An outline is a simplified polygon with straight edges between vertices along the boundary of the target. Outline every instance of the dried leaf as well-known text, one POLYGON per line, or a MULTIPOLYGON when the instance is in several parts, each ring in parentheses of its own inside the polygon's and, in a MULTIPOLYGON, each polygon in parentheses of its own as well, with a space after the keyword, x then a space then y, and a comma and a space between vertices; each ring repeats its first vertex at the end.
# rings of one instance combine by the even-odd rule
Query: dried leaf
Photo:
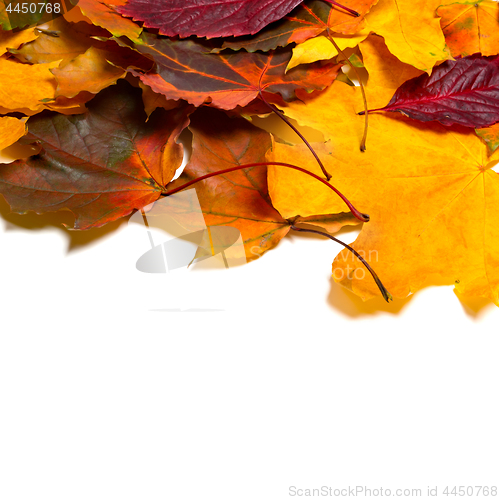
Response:
POLYGON ((30 210, 40 213, 65 209, 72 211, 75 216, 74 229, 87 229, 100 226, 124 216, 157 200, 181 163, 183 155, 182 146, 175 142, 179 134, 188 123, 189 110, 184 107, 170 111, 158 110, 146 124, 146 116, 142 108, 141 91, 121 81, 116 87, 105 90, 88 104, 88 111, 81 115, 66 116, 48 111, 30 119, 28 135, 23 139, 24 143, 38 142, 43 149, 39 154, 26 160, 18 160, 11 164, 0 166, 0 190, 14 212, 24 213, 30 210))
POLYGON ((496 1, 482 0, 469 2, 457 2, 440 6, 437 10, 437 15, 441 17, 440 22, 448 46, 453 57, 464 56, 480 53, 486 56, 499 54, 499 5, 496 1))
MULTIPOLYGON (((402 117, 393 118, 387 115, 370 116, 370 140, 366 153, 359 152, 357 137, 351 135, 349 127, 338 126, 339 116, 346 108, 354 109, 361 102, 358 90, 338 82, 316 99, 314 109, 325 107, 321 128, 328 137, 335 137, 329 144, 314 144, 326 167, 333 175, 331 182, 347 196, 359 210, 370 214, 371 220, 363 228, 353 247, 370 263, 394 297, 402 297, 431 284, 455 283, 461 293, 487 297, 499 305, 499 228, 495 222, 499 214, 499 177, 491 168, 495 163, 488 157, 485 145, 470 131, 458 128, 448 129, 438 124, 421 125, 402 117), (341 94, 344 106, 341 111, 330 105, 327 94, 341 94)), ((284 216, 292 212, 303 214, 307 212, 326 213, 344 209, 343 201, 331 196, 328 189, 291 171, 269 167, 269 189, 274 204, 284 216), (291 199, 289 191, 298 185, 301 190, 291 199)), ((365 299, 379 295, 379 290, 359 261, 342 251, 333 264, 333 278, 365 299)), ((276 144, 270 159, 283 162, 289 158, 312 171, 320 172, 305 147, 276 144)), ((302 115, 309 115, 310 109, 301 104, 302 115)), ((300 103, 292 103, 296 109, 300 103)))
MULTIPOLYGON (((257 258, 278 243, 289 232, 289 225, 271 205, 267 190, 266 167, 255 167, 215 176, 195 184, 196 189, 207 226, 229 225, 239 229, 243 238, 247 259, 251 260, 257 258)), ((223 112, 214 109, 202 108, 191 117, 191 123, 189 127, 193 134, 193 150, 191 159, 180 177, 171 187, 177 186, 208 173, 244 164, 262 162, 271 144, 270 134, 253 126, 244 119, 227 117, 223 112)))
POLYGON ((475 130, 476 132, 486 143, 488 147, 490 152, 493 153, 499 148, 499 123, 489 127, 475 130))
POLYGON ((26 119, 19 119, 12 117, 0 117, 0 151, 7 147, 13 144, 17 141, 27 133, 26 119))
POLYGON ((170 0, 166 3, 159 0, 129 0, 116 8, 118 12, 135 20, 144 22, 145 27, 159 29, 160 34, 172 37, 178 35, 183 38, 193 35, 211 38, 215 37, 236 36, 256 33, 272 22, 280 19, 296 7, 302 0, 220 0, 216 2, 209 0, 170 0))
POLYGON ((291 56, 291 49, 284 49, 269 54, 240 52, 220 55, 207 53, 207 46, 192 40, 181 41, 158 37, 144 32, 141 38, 141 45, 135 45, 136 50, 153 58, 156 64, 156 72, 143 73, 132 70, 133 75, 140 76, 143 83, 149 86, 156 92, 164 95, 169 99, 184 99, 197 106, 209 101, 213 106, 225 109, 232 109, 238 106, 245 106, 257 97, 260 89, 268 94, 280 94, 286 101, 295 98, 295 90, 299 88, 314 89, 323 89, 333 81, 336 76, 340 66, 333 63, 311 65, 294 69, 285 74, 285 68, 291 56))
POLYGON ((434 0, 420 1, 416 9, 413 0, 380 0, 368 14, 365 19, 367 29, 379 35, 383 36, 390 52, 403 62, 409 64, 422 71, 430 72, 433 66, 437 63, 448 58, 448 54, 445 50, 445 41, 438 18, 435 17, 434 0))
POLYGON ((398 111, 414 119, 422 121, 436 121, 448 126, 457 124, 468 127, 487 127, 499 121, 499 57, 484 57, 477 54, 452 61, 447 61, 436 67, 430 76, 423 74, 406 82, 399 88, 386 106, 374 111, 398 111))

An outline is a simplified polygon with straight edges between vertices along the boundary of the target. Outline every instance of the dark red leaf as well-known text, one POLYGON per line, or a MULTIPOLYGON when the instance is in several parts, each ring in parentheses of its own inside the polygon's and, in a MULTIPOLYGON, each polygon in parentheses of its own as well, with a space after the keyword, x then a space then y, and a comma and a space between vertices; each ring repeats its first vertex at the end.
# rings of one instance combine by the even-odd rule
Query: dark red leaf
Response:
POLYGON ((435 67, 431 75, 424 74, 406 82, 397 90, 387 106, 371 111, 398 111, 412 118, 422 121, 437 121, 447 126, 458 124, 463 126, 476 128, 487 127, 499 121, 499 56, 484 57, 479 54, 474 55, 452 61, 447 61, 435 67))
POLYGON ((193 35, 210 38, 217 37, 236 36, 256 33, 269 24, 283 17, 297 6, 303 0, 219 0, 215 2, 211 0, 130 0, 126 5, 115 7, 118 12, 137 21, 143 21, 146 28, 158 28, 161 35, 187 37, 193 35))
POLYGON ((87 229, 100 226, 124 216, 157 200, 181 163, 183 156, 182 146, 176 143, 179 134, 188 124, 188 115, 192 108, 180 107, 170 111, 156 110, 147 123, 141 97, 141 91, 122 81, 116 85, 104 90, 88 104, 88 110, 85 114, 67 116, 51 112, 44 112, 30 119, 29 132, 22 141, 28 144, 37 142, 43 148, 37 156, 0 166, 0 192, 15 212, 24 213, 30 210, 40 213, 65 209, 72 211, 75 215, 74 229, 87 229))

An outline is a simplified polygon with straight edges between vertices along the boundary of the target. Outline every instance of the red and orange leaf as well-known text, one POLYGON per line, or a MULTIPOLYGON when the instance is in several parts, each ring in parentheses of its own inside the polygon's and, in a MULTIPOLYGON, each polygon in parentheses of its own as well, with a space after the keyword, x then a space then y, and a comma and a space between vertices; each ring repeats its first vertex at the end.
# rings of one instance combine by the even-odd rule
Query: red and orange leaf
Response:
MULTIPOLYGON (((193 185, 195 186, 207 226, 228 225, 238 228, 241 232, 247 259, 251 260, 257 258, 278 243, 289 232, 289 225, 272 206, 268 195, 267 184, 267 170, 265 166, 250 168, 212 177, 193 185)), ((267 151, 271 145, 271 135, 241 118, 230 118, 221 111, 208 108, 201 108, 192 115, 190 129, 193 134, 193 151, 191 159, 181 176, 170 187, 176 187, 208 173, 244 164, 263 162, 267 151)))
POLYGON ((361 30, 364 24, 364 17, 372 5, 376 4, 378 0, 349 0, 340 3, 358 12, 360 16, 356 17, 341 9, 322 0, 309 0, 304 2, 281 20, 270 25, 255 35, 237 38, 233 41, 225 41, 222 47, 237 50, 243 48, 252 52, 259 50, 266 51, 287 45, 293 42, 300 43, 321 34, 329 28, 336 33, 353 34, 361 30))
POLYGON ((437 10, 437 15, 441 17, 440 22, 447 44, 453 57, 464 56, 479 53, 486 56, 499 54, 499 5, 496 1, 484 0, 468 2, 458 2, 440 6, 437 10))
POLYGON ((240 106, 245 106, 256 98, 261 90, 267 94, 279 94, 287 101, 294 99, 296 89, 304 88, 308 90, 324 89, 333 82, 341 66, 330 62, 323 64, 319 63, 297 68, 285 73, 285 68, 292 55, 291 49, 284 49, 268 54, 242 52, 218 55, 209 53, 206 45, 192 40, 173 40, 159 37, 149 33, 143 33, 140 44, 135 45, 136 50, 152 58, 156 64, 155 72, 144 73, 132 69, 133 74, 140 77, 143 83, 151 87, 155 92, 163 94, 169 99, 183 99, 197 106, 209 102, 215 107, 228 110, 240 106))
POLYGON ((157 200, 181 163, 183 156, 183 147, 175 142, 179 134, 188 124, 189 108, 178 108, 169 112, 162 110, 156 112, 147 123, 141 100, 141 91, 124 82, 105 90, 88 104, 88 110, 85 114, 68 116, 47 111, 29 120, 29 133, 21 141, 28 144, 36 142, 43 148, 39 154, 27 159, 0 166, 0 191, 15 213, 25 213, 30 210, 41 213, 67 209, 75 214, 74 229, 87 229, 100 226, 124 216, 157 200))

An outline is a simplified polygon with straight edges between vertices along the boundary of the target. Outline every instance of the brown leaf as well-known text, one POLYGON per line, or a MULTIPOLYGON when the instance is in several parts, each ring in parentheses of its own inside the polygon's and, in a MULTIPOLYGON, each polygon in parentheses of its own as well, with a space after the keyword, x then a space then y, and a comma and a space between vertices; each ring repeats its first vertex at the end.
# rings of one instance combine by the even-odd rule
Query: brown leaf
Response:
MULTIPOLYGON (((229 225, 240 229, 248 261, 257 258, 275 245, 289 232, 289 225, 271 205, 267 189, 266 166, 250 168, 213 177, 199 182, 195 186, 207 226, 229 225)), ((206 174, 243 164, 263 162, 265 155, 271 144, 270 134, 255 127, 242 118, 229 118, 222 112, 214 109, 202 108, 191 117, 191 123, 189 127, 193 134, 193 151, 191 159, 179 179, 168 188, 173 188, 206 174)))
POLYGON ((198 41, 188 40, 173 40, 159 37, 149 33, 142 33, 141 43, 134 46, 136 50, 152 58, 156 64, 156 70, 146 73, 132 70, 133 74, 140 77, 143 83, 151 87, 155 92, 164 94, 168 99, 184 99, 197 106, 209 101, 213 106, 228 110, 238 106, 245 106, 258 96, 260 89, 267 94, 280 94, 286 100, 295 99, 295 89, 304 88, 312 90, 326 88, 335 78, 341 66, 331 62, 308 65, 293 69, 285 75, 285 68, 291 56, 291 49, 285 49, 268 54, 242 52, 219 55, 209 53, 209 46, 198 41))
POLYGON ((115 86, 102 92, 88 104, 88 111, 81 115, 66 116, 48 111, 29 119, 29 134, 21 141, 30 144, 35 142, 41 145, 42 152, 26 160, 18 160, 11 164, 0 166, 0 191, 15 212, 24 213, 30 210, 41 213, 66 209, 75 213, 74 229, 87 229, 100 226, 124 216, 157 200, 181 163, 183 156, 182 146, 176 143, 176 139, 188 122, 189 108, 183 107, 170 111, 158 110, 147 123, 141 100, 141 91, 122 81, 115 86))

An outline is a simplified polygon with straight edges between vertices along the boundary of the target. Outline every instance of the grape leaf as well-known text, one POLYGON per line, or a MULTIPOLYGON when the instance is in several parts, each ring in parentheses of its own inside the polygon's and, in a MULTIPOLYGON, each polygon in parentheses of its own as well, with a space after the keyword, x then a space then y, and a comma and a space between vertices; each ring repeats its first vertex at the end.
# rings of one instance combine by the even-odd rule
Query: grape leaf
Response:
POLYGON ((384 107, 372 111, 398 111, 414 119, 422 121, 436 121, 448 126, 457 124, 468 127, 487 127, 499 121, 499 57, 484 57, 477 54, 452 61, 446 61, 435 68, 430 77, 425 74, 407 81, 397 90, 388 104, 384 107))
POLYGON ((316 89, 323 89, 334 80, 341 66, 331 62, 324 64, 319 63, 294 69, 285 74, 285 68, 292 54, 290 49, 283 49, 269 54, 240 52, 220 55, 210 53, 206 45, 192 40, 172 40, 144 32, 141 37, 141 44, 134 45, 136 50, 151 57, 156 62, 156 70, 147 73, 131 70, 133 74, 140 77, 143 83, 151 87, 155 92, 163 94, 169 99, 184 99, 197 106, 209 101, 213 106, 227 110, 246 105, 257 97, 260 89, 267 94, 280 94, 286 100, 294 99, 297 88, 316 89))
POLYGON ((160 34, 172 37, 178 35, 183 38, 193 35, 210 38, 217 37, 236 36, 256 33, 272 22, 282 18, 299 4, 302 0, 220 0, 216 2, 209 0, 170 0, 166 2, 158 0, 129 0, 126 4, 117 6, 116 10, 125 16, 131 17, 135 20, 144 22, 145 27, 159 29, 160 34))
MULTIPOLYGON (((353 247, 369 262, 393 296, 400 298, 430 284, 453 284, 463 294, 488 297, 499 305, 499 228, 496 223, 499 213, 499 175, 490 168, 496 163, 487 153, 486 147, 473 131, 458 127, 448 129, 437 123, 422 125, 403 117, 379 114, 370 117, 370 139, 368 149, 363 153, 359 152, 356 133, 358 117, 348 112, 361 104, 360 91, 337 81, 331 87, 314 99, 313 109, 303 103, 295 102, 291 106, 300 112, 304 123, 316 122, 315 109, 324 109, 321 119, 324 135, 332 138, 330 143, 314 145, 326 166, 333 176, 331 180, 359 209, 370 214, 370 222, 365 224, 353 247), (344 115, 349 115, 350 127, 344 115)), ((297 177, 294 171, 269 167, 269 189, 274 206, 286 217, 296 214, 336 212, 344 207, 341 200, 332 198, 322 186, 297 177), (293 197, 288 193, 298 186, 300 191, 293 197)), ((342 251, 333 263, 333 278, 365 299, 380 295, 377 286, 364 271, 361 262, 342 251)), ((267 159, 275 161, 285 161, 289 158, 313 172, 320 172, 305 147, 276 144, 267 159)))
POLYGON ((179 134, 187 125, 190 108, 182 107, 171 111, 157 110, 146 124, 140 90, 121 80, 117 85, 102 92, 88 104, 88 110, 85 114, 68 116, 47 111, 30 119, 28 135, 21 141, 25 143, 37 143, 43 148, 39 154, 27 159, 0 166, 0 191, 15 212, 22 213, 32 210, 38 213, 68 209, 75 214, 74 229, 87 229, 100 226, 124 216, 157 200, 181 163, 183 156, 183 147, 175 142, 179 134))
POLYGON ((453 57, 471 55, 478 52, 486 56, 499 54, 499 5, 496 1, 482 0, 469 2, 457 2, 440 6, 437 10, 437 15, 441 16, 440 22, 448 46, 453 57))

